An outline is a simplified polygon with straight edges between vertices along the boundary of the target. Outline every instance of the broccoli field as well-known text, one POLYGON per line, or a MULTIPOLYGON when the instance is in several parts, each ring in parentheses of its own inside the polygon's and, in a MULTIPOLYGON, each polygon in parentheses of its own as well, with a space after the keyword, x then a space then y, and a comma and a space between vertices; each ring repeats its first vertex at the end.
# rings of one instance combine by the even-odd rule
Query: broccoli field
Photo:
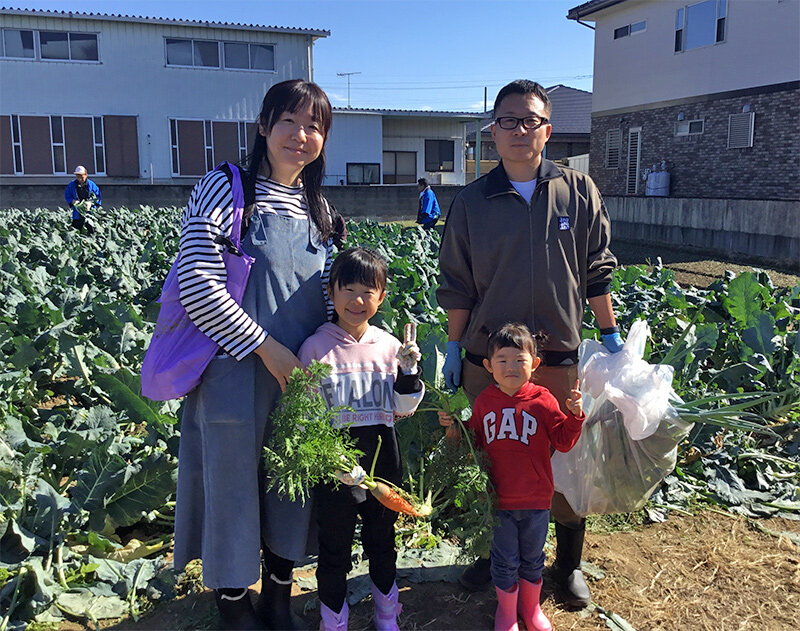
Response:
MULTIPOLYGON (((0 463, 0 631, 71 620, 95 627, 99 620, 137 617, 160 601, 174 599, 184 584, 172 573, 170 563, 179 434, 180 401, 154 402, 139 395, 139 369, 158 311, 157 297, 177 250, 179 208, 106 208, 95 214, 96 234, 87 237, 69 228, 64 209, 6 210, 0 213, 0 463)), ((773 517, 800 521, 800 287, 776 288, 761 270, 731 273, 704 289, 678 286, 671 271, 658 263, 617 269, 612 286, 614 306, 624 333, 636 319, 646 319, 652 331, 644 359, 675 367, 674 389, 685 401, 711 401, 710 407, 726 402, 725 395, 753 394, 747 422, 697 423, 679 449, 678 466, 657 489, 644 509, 645 518, 656 522, 672 511, 690 512, 703 505, 756 520, 773 517)), ((434 548, 444 542, 476 550, 486 526, 483 477, 453 476, 464 454, 440 454, 441 433, 433 408, 463 407, 465 400, 430 389, 426 410, 399 425, 407 469, 406 485, 421 496, 431 490, 437 494, 431 521, 401 520, 397 543, 408 549, 434 548)), ((377 320, 397 336, 408 321, 416 321, 425 378, 434 385, 444 356, 446 316, 436 302, 438 233, 413 227, 356 222, 349 224, 348 244, 373 247, 389 261, 390 284, 377 320)), ((594 321, 586 315, 584 337, 595 337, 594 321)))

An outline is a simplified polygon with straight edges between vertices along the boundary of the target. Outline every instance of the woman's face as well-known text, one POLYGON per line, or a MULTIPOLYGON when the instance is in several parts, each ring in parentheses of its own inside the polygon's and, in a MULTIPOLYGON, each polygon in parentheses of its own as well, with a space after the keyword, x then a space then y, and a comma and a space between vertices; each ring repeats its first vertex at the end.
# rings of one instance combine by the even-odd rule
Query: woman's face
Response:
POLYGON ((263 124, 259 124, 259 131, 266 139, 268 160, 272 169, 271 177, 284 184, 294 184, 303 168, 318 158, 324 146, 325 137, 321 121, 315 118, 311 104, 301 105, 295 112, 284 111, 275 122, 271 130, 267 131, 263 124))

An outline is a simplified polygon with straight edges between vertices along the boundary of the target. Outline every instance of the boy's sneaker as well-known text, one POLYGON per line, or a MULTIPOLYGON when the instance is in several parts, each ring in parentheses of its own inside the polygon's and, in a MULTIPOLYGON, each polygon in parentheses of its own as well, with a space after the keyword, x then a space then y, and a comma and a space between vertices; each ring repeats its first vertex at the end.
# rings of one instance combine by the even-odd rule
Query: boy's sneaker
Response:
POLYGON ((478 557, 475 561, 467 567, 458 579, 459 583, 465 588, 470 591, 481 591, 487 589, 492 583, 492 579, 490 569, 490 558, 478 557))

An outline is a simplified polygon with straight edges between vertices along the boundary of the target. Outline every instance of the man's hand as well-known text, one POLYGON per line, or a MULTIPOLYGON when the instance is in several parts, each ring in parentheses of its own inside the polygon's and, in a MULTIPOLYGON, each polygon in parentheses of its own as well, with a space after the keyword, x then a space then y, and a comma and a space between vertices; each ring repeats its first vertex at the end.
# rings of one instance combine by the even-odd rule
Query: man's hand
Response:
POLYGON ((446 387, 452 391, 457 390, 461 382, 461 371, 462 367, 461 348, 459 341, 449 341, 447 344, 446 358, 442 369, 442 373, 446 387))
POLYGON ((576 380, 575 384, 571 392, 571 396, 564 402, 567 408, 574 416, 579 417, 583 415, 582 401, 582 397, 579 384, 579 380, 576 380))
POLYGON ((602 343, 610 353, 617 353, 623 349, 624 344, 620 335, 619 329, 618 325, 610 328, 600 330, 602 343))

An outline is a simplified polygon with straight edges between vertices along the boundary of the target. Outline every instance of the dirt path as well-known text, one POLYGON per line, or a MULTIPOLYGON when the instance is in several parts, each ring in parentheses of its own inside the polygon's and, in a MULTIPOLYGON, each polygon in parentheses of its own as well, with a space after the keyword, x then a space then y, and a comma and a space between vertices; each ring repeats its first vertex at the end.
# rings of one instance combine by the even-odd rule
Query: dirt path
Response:
POLYGON ((675 272, 676 281, 684 286, 706 287, 713 282, 724 277, 727 270, 735 272, 751 271, 755 268, 767 271, 774 285, 780 287, 793 287, 800 284, 800 262, 795 270, 782 269, 778 270, 772 269, 763 261, 752 265, 742 264, 711 258, 701 251, 692 251, 680 250, 659 245, 613 240, 612 250, 617 257, 620 265, 652 264, 660 257, 664 265, 675 272))
MULTIPOLYGON (((800 548, 781 532, 800 537, 800 523, 779 519, 753 521, 709 511, 692 516, 673 514, 666 522, 610 533, 588 532, 585 557, 595 603, 599 606, 578 612, 564 611, 547 588, 542 608, 557 630, 596 631, 608 629, 604 616, 618 615, 638 631, 681 631, 685 630, 730 631, 745 629, 776 631, 795 629, 800 605, 800 548)), ((411 583, 405 580, 399 581, 403 606, 399 628, 417 631, 491 629, 496 601, 492 591, 468 593, 456 583, 411 583)), ((137 623, 127 620, 102 627, 119 631, 213 629, 218 627, 212 595, 207 591, 163 603, 137 623)), ((319 606, 315 591, 302 591, 296 585, 293 607, 312 629, 318 626, 319 606)), ((372 604, 369 597, 352 607, 349 630, 372 629, 372 604)), ((60 631, 83 629, 76 624, 61 625, 60 631)), ((552 561, 552 550, 548 550, 548 563, 552 561)))

